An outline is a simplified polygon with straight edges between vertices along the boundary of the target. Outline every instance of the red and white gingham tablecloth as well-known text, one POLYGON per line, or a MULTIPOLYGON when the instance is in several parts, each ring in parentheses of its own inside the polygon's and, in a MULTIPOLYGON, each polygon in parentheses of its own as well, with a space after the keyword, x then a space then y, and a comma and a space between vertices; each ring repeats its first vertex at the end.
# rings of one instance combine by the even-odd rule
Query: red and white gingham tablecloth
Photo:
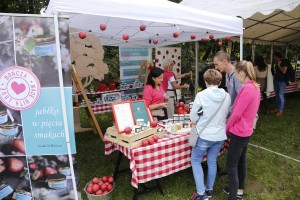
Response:
MULTIPOLYGON (((177 135, 171 138, 163 138, 158 140, 158 142, 152 145, 139 147, 131 149, 126 148, 122 146, 111 142, 106 140, 106 137, 104 137, 105 147, 105 154, 107 155, 111 153, 116 150, 121 151, 130 161, 130 168, 132 172, 132 177, 131 182, 132 186, 138 188, 138 184, 147 182, 151 180, 156 179, 167 176, 174 173, 185 169, 191 166, 190 160, 191 148, 188 143, 188 134, 183 135, 177 135)), ((220 151, 220 154, 224 153, 225 150, 228 149, 229 142, 227 140, 220 151)), ((202 160, 206 160, 206 156, 205 158, 202 160)))

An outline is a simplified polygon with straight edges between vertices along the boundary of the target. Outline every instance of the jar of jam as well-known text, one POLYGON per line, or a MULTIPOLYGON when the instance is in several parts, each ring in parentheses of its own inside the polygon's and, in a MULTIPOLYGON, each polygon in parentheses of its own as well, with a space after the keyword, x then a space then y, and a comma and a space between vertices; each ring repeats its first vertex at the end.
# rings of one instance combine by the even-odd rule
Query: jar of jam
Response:
POLYGON ((33 37, 33 38, 35 42, 35 55, 40 56, 54 56, 56 52, 55 36, 53 35, 38 35, 40 36, 33 37))

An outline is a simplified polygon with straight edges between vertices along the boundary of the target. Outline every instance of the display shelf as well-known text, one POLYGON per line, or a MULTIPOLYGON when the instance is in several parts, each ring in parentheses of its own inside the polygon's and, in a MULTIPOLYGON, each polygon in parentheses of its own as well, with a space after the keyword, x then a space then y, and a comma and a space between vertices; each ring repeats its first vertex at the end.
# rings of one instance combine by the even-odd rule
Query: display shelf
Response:
MULTIPOLYGON (((141 87, 131 87, 124 89, 109 90, 105 91, 100 91, 90 92, 86 92, 87 95, 92 95, 103 94, 116 92, 120 92, 129 90, 140 89, 144 88, 143 86, 141 87)), ((81 95, 83 94, 79 91, 77 92, 73 92, 73 94, 71 95, 76 96, 81 95)))

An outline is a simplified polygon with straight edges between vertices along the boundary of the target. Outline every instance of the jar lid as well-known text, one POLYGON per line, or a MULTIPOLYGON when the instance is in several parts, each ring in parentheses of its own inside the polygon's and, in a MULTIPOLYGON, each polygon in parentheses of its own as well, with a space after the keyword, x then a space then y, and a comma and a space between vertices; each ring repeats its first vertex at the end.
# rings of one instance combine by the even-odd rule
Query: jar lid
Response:
POLYGON ((39 43, 40 42, 51 42, 55 40, 55 36, 53 35, 41 35, 39 36, 33 37, 34 40, 39 43))

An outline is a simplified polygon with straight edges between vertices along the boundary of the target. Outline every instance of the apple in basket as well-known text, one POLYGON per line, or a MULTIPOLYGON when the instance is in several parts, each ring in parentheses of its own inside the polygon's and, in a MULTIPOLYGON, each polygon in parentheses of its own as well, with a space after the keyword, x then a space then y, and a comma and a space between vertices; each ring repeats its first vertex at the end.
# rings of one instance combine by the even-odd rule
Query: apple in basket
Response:
POLYGON ((94 177, 87 185, 85 189, 85 190, 88 194, 97 195, 102 195, 106 194, 111 191, 113 190, 114 186, 113 187, 114 182, 114 178, 111 176, 103 176, 102 178, 94 177))
POLYGON ((130 134, 132 131, 133 130, 129 127, 126 127, 124 130, 124 131, 126 134, 130 134))
POLYGON ((184 102, 180 101, 182 102, 179 102, 179 106, 182 107, 184 107, 184 102))

